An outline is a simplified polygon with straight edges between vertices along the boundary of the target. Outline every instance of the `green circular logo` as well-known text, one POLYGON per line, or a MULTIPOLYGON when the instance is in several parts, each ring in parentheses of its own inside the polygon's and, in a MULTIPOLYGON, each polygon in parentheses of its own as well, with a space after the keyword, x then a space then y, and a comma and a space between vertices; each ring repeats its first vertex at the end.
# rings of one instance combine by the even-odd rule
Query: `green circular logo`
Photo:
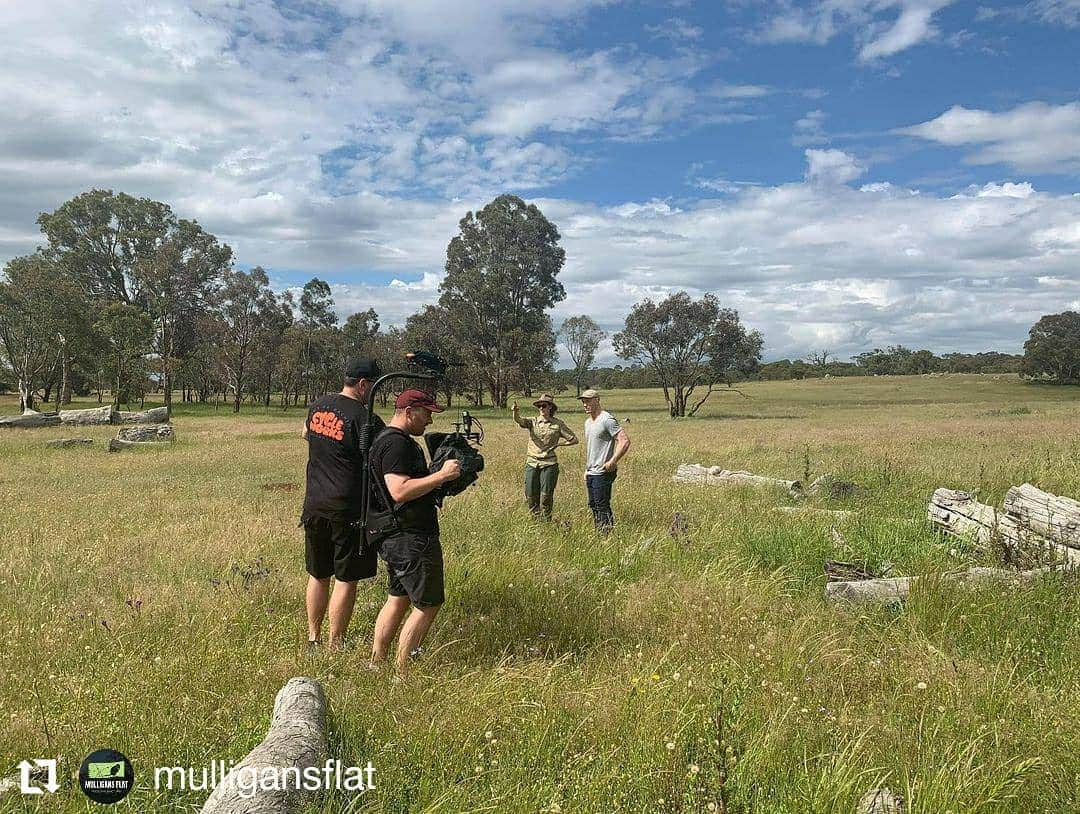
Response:
POLYGON ((79 784, 84 794, 92 801, 104 804, 116 803, 125 797, 133 787, 134 771, 131 763, 122 753, 111 749, 99 749, 88 755, 82 762, 79 772, 79 784))

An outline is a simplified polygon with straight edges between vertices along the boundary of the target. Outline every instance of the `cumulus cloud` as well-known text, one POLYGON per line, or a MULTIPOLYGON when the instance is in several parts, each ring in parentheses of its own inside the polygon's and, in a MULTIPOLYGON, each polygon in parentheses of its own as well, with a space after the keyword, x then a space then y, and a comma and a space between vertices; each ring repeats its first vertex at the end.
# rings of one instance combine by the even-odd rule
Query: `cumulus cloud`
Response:
POLYGON ((807 180, 814 183, 827 184, 844 184, 857 178, 866 172, 866 168, 853 156, 843 151, 835 149, 806 149, 805 153, 808 164, 806 175, 807 180))
POLYGON ((965 160, 972 164, 988 164, 1005 163, 1023 171, 1050 172, 1071 172, 1080 167, 1080 101, 1055 106, 1036 100, 1001 113, 955 106, 933 120, 895 131, 951 146, 979 148, 965 156, 965 160))

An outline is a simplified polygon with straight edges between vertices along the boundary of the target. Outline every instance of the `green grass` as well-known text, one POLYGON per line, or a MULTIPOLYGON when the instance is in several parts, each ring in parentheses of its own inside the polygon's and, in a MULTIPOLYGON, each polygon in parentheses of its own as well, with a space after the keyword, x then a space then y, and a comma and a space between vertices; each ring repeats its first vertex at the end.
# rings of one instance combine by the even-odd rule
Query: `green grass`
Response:
MULTIPOLYGON (((292 675, 311 675, 324 682, 330 699, 333 755, 348 763, 375 765, 376 790, 357 796, 323 794, 307 812, 850 812, 865 790, 883 783, 906 796, 910 812, 1080 812, 1080 598, 1074 578, 1050 578, 1030 588, 969 590, 928 582, 901 609, 842 612, 824 605, 822 562, 830 556, 890 563, 897 574, 912 574, 992 561, 989 556, 944 543, 918 521, 934 487, 963 488, 998 504, 1009 486, 1028 481, 1055 493, 1080 497, 1080 396, 1076 389, 1031 386, 1008 376, 948 376, 754 383, 712 398, 698 418, 670 421, 657 391, 614 391, 604 404, 625 419, 634 445, 615 485, 616 532, 605 540, 592 533, 580 478, 582 447, 563 450, 555 523, 543 526, 528 518, 520 491, 525 437, 504 412, 475 410, 488 431, 481 483, 450 502, 442 520, 449 596, 415 674, 404 684, 364 669, 367 636, 386 591, 382 579, 361 586, 352 633, 357 649, 313 658, 304 652, 302 538, 296 526, 306 451, 297 434, 303 411, 178 405, 174 448, 163 452, 106 454, 110 427, 79 429, 100 442, 93 448, 45 450, 43 440, 71 434, 66 428, 0 432, 0 775, 25 758, 60 756, 62 790, 40 810, 90 811, 73 778, 84 755, 101 746, 119 749, 135 763, 137 789, 117 808, 141 812, 196 811, 206 794, 154 792, 151 767, 238 760, 264 736, 275 692, 292 675), (831 473, 867 487, 863 495, 814 504, 858 513, 843 522, 771 511, 791 499, 771 491, 674 486, 669 477, 680 462, 700 462, 792 479, 831 473), (691 530, 682 538, 668 534, 674 511, 686 515, 691 530), (836 524, 848 544, 839 552, 829 532, 836 524)), ((0 811, 39 810, 9 794, 0 811)), ((566 396, 562 415, 574 424, 583 419, 566 396)))

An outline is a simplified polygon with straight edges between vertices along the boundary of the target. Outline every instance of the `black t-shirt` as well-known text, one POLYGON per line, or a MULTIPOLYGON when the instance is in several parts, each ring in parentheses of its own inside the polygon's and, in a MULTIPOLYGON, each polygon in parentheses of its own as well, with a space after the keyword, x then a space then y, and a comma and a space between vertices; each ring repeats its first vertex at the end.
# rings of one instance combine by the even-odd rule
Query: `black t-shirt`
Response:
MULTIPOLYGON (((358 401, 338 393, 320 397, 309 408, 306 424, 309 455, 306 473, 306 490, 302 514, 303 519, 316 516, 337 520, 353 520, 360 516, 363 461, 359 448, 359 437, 367 415, 366 407, 358 401)), ((380 417, 374 416, 373 436, 379 433, 385 426, 380 417)))
MULTIPOLYGON (((428 466, 421 448, 407 433, 395 427, 387 427, 377 438, 370 451, 372 470, 375 477, 382 477, 387 474, 396 474, 414 478, 421 478, 429 475, 428 466)), ((433 491, 405 504, 397 513, 404 530, 419 534, 436 536, 439 532, 437 510, 433 491)), ((377 489, 376 494, 382 494, 383 489, 377 489)))

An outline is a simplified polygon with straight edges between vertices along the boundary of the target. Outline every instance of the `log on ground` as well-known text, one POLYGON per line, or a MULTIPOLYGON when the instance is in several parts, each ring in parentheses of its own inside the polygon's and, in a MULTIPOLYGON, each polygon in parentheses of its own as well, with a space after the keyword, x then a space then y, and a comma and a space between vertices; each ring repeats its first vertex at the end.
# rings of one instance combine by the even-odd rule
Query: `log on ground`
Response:
POLYGON ((1016 582, 1029 583, 1047 574, 1065 570, 1064 566, 1049 566, 1023 571, 983 567, 974 567, 964 571, 920 576, 850 581, 828 582, 825 587, 825 600, 830 603, 877 604, 887 605, 901 602, 908 597, 915 584, 922 581, 938 579, 954 583, 973 585, 1016 582))
POLYGON ((33 411, 25 411, 23 414, 14 416, 0 416, 0 427, 6 426, 10 427, 27 428, 47 427, 60 425, 61 421, 59 415, 55 413, 41 413, 33 411))
POLYGON ((289 680, 276 697, 271 724, 265 737, 226 777, 215 789, 201 809, 202 814, 281 814, 298 810, 304 803, 304 793, 294 789, 267 789, 260 787, 252 789, 246 778, 263 776, 262 771, 272 769, 279 778, 287 776, 284 769, 296 769, 302 776, 306 768, 324 766, 327 752, 326 717, 326 698, 321 684, 312 678, 298 677, 289 680))
POLYGON ((75 410, 60 410, 59 415, 61 423, 68 425, 106 425, 114 423, 115 412, 110 404, 98 408, 75 410))
POLYGON ((79 437, 74 438, 66 438, 49 440, 45 443, 46 447, 55 448, 66 448, 78 446, 92 446, 94 442, 92 438, 79 437))
POLYGON ((1080 502, 1067 497, 1061 497, 1042 490, 1030 484, 1026 483, 1009 489, 1003 504, 1004 511, 1019 523, 1051 541, 1080 550, 1080 502))
POLYGON ((170 441, 174 439, 174 432, 171 424, 144 424, 121 428, 118 432, 116 438, 120 440, 136 442, 161 441, 170 441))
POLYGON ((801 482, 758 475, 749 472, 725 470, 718 466, 707 467, 697 464, 680 464, 673 478, 674 482, 689 483, 701 485, 742 485, 776 487, 782 488, 794 495, 801 495, 802 487, 801 482))
POLYGON ((148 410, 132 412, 124 411, 117 412, 113 423, 124 424, 156 424, 169 422, 167 407, 159 407, 148 410))
POLYGON ((959 538, 970 540, 983 547, 988 547, 999 541, 1007 552, 1014 553, 1020 552, 1043 560, 1060 561, 1080 566, 1080 552, 1047 539, 1019 522, 1012 515, 999 511, 992 506, 976 501, 966 492, 939 487, 934 493, 928 505, 927 516, 935 528, 959 538))

